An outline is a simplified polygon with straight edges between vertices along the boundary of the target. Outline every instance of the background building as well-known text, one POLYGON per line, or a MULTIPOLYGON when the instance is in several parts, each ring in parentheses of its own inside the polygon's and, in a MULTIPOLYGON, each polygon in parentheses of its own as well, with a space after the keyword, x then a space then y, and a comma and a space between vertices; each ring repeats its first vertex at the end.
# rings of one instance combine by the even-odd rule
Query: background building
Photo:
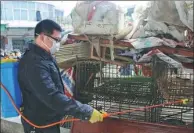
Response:
POLYGON ((58 17, 62 17, 64 16, 64 12, 61 10, 57 8, 53 5, 45 3, 41 3, 37 1, 38 2, 28 1, 1 1, 1 14, 2 12, 1 19, 4 20, 23 20, 32 21, 36 21, 36 12, 38 9, 41 13, 42 19, 51 18, 49 19, 57 20, 58 17))
POLYGON ((27 46, 27 42, 33 38, 34 30, 34 28, 38 22, 36 14, 37 14, 37 11, 40 11, 41 17, 43 19, 47 19, 47 18, 51 19, 60 23, 60 21, 63 17, 64 15, 64 11, 58 8, 51 4, 43 3, 36 1, 1 1, 1 47, 2 49, 7 48, 10 50, 15 49, 19 49, 23 52, 27 46))

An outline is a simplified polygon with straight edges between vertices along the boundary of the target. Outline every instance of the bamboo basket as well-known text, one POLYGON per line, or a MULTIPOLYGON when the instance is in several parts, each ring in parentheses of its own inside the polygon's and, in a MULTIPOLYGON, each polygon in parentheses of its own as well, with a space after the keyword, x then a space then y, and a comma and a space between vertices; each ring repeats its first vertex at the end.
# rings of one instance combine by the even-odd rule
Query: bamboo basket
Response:
POLYGON ((78 59, 81 60, 83 59, 86 60, 90 58, 90 53, 91 47, 89 43, 87 42, 82 42, 78 43, 75 43, 66 45, 62 45, 60 48, 60 50, 56 53, 55 57, 56 55, 56 60, 60 68, 65 69, 70 67, 74 65, 76 60, 78 59))

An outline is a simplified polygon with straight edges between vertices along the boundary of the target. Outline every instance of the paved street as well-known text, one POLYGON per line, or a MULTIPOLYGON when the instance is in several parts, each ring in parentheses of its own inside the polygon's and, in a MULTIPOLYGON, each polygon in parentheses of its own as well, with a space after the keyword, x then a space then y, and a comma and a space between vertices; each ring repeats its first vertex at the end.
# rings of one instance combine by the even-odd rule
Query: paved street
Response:
MULTIPOLYGON (((1 133, 24 133, 21 123, 13 122, 12 122, 5 120, 1 119, 1 133)), ((70 130, 63 128, 61 128, 61 133, 70 133, 70 130)))

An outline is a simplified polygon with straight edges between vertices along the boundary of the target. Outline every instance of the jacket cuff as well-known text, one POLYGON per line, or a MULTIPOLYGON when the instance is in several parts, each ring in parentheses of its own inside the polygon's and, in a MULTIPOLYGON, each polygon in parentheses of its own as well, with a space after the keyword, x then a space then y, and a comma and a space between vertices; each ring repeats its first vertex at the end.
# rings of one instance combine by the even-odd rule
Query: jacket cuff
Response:
POLYGON ((84 104, 86 105, 84 105, 87 111, 84 112, 84 116, 83 114, 81 120, 86 121, 90 120, 91 116, 93 112, 93 108, 91 106, 84 104))

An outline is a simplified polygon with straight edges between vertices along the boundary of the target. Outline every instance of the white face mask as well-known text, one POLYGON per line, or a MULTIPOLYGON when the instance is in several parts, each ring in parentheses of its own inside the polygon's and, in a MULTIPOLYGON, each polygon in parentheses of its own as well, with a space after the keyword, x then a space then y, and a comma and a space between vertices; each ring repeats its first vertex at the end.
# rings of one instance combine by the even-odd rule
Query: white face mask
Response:
POLYGON ((57 47, 56 51, 58 52, 60 48, 60 42, 58 42, 57 44, 56 42, 56 47, 57 47))
POLYGON ((55 54, 57 51, 57 43, 53 42, 53 44, 51 48, 50 47, 50 52, 51 54, 55 54))
MULTIPOLYGON (((51 55, 55 54, 58 50, 59 52, 60 46, 60 42, 57 42, 57 43, 53 41, 53 43, 50 49, 43 41, 43 43, 50 51, 51 55)), ((39 35, 38 33, 37 35, 39 35)))

